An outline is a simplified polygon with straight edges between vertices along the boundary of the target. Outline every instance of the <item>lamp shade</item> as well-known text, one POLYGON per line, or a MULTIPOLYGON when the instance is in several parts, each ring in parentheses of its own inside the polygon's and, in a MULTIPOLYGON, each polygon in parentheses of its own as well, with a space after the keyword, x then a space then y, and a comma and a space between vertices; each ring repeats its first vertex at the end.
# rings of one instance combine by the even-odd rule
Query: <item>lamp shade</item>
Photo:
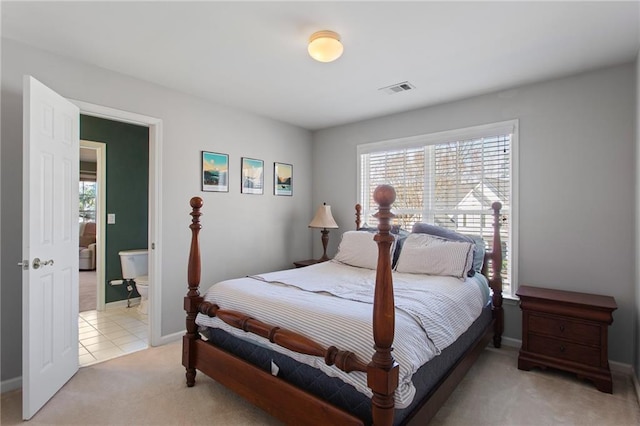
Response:
POLYGON ((344 49, 342 43, 341 43, 339 34, 328 30, 318 31, 310 36, 308 47, 308 52, 312 58, 320 62, 331 62, 339 58, 342 54, 344 49))
POLYGON ((331 207, 325 203, 318 208, 314 217, 308 226, 311 228, 339 228, 333 217, 331 213, 331 207))

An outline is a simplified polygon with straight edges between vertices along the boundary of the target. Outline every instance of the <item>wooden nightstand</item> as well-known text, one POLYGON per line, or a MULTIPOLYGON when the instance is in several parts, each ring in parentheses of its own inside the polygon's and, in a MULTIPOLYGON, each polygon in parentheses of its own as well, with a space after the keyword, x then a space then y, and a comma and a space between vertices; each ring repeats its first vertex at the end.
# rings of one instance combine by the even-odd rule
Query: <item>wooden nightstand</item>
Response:
POLYGON ((516 294, 520 297, 520 305, 522 312, 522 344, 518 360, 518 369, 529 370, 534 367, 551 367, 571 372, 593 381, 599 391, 612 393, 612 380, 608 362, 608 326, 613 322, 612 313, 618 307, 613 297, 525 286, 520 286, 516 294))
POLYGON ((323 260, 317 259, 310 259, 306 260, 298 261, 294 262, 295 267, 298 268, 309 266, 315 264, 324 262, 330 259, 323 260))

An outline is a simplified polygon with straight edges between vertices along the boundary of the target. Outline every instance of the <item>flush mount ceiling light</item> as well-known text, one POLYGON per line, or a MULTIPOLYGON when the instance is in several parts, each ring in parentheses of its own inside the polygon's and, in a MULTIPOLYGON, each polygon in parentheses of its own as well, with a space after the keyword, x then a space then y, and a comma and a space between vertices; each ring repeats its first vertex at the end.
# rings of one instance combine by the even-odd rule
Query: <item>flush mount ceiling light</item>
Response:
POLYGON ((339 58, 343 52, 343 46, 340 40, 340 36, 335 32, 326 30, 316 32, 310 36, 309 40, 308 51, 311 57, 316 60, 322 62, 331 62, 339 58))

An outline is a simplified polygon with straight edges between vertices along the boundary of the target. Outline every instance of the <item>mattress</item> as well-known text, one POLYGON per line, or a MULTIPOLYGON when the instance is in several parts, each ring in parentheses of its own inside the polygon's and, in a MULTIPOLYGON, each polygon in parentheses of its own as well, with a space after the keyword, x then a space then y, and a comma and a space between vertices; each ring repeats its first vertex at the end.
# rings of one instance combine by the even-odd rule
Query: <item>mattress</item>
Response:
MULTIPOLYGON (((205 300, 217 304, 223 309, 242 312, 268 324, 275 325, 307 336, 325 347, 332 346, 355 353, 360 361, 368 364, 374 351, 371 317, 375 271, 343 265, 336 262, 325 262, 323 264, 221 282, 211 287, 205 295, 205 300)), ((395 395, 396 406, 402 408, 410 405, 416 392, 412 377, 423 364, 437 356, 463 334, 481 313, 488 300, 488 290, 486 279, 480 275, 462 280, 451 277, 438 277, 394 273, 394 290, 396 307, 394 357, 400 366, 400 379, 395 395)), ((350 384, 368 399, 372 394, 367 385, 366 374, 362 372, 345 373, 334 366, 327 366, 322 358, 295 353, 272 343, 258 336, 233 328, 217 318, 210 318, 199 313, 196 323, 201 326, 220 328, 226 332, 282 354, 350 384)))
MULTIPOLYGON (((227 351, 276 376, 360 418, 367 424, 371 424, 371 399, 348 384, 338 378, 328 376, 318 369, 297 361, 291 357, 236 337, 220 328, 204 328, 200 331, 204 339, 227 351)), ((402 424, 420 404, 425 396, 429 394, 452 366, 456 363, 465 352, 486 330, 492 320, 491 303, 485 306, 480 315, 461 336, 438 355, 418 369, 411 379, 417 392, 411 403, 405 408, 395 410, 394 425, 402 424)))

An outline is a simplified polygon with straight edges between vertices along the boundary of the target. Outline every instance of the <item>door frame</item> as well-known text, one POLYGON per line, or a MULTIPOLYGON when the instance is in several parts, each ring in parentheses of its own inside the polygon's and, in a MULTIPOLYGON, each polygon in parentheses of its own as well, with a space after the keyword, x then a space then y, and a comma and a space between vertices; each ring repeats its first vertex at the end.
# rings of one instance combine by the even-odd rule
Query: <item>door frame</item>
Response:
POLYGON ((105 238, 106 232, 106 226, 105 221, 101 218, 105 217, 103 213, 106 205, 106 179, 105 175, 106 171, 106 143, 80 139, 80 147, 89 148, 96 151, 96 181, 98 189, 96 204, 96 217, 95 219, 97 227, 96 242, 97 253, 96 260, 96 285, 97 289, 96 308, 99 312, 105 310, 105 278, 104 273, 105 264, 104 262, 106 250, 106 242, 105 238))
POLYGON ((80 114, 116 121, 139 125, 149 128, 149 204, 148 243, 149 253, 148 258, 149 278, 154 285, 149 286, 149 333, 151 346, 158 346, 162 344, 161 327, 161 302, 162 280, 161 273, 162 257, 161 218, 162 192, 161 188, 162 176, 162 146, 163 124, 161 119, 153 117, 68 98, 68 100, 80 108, 80 114))

